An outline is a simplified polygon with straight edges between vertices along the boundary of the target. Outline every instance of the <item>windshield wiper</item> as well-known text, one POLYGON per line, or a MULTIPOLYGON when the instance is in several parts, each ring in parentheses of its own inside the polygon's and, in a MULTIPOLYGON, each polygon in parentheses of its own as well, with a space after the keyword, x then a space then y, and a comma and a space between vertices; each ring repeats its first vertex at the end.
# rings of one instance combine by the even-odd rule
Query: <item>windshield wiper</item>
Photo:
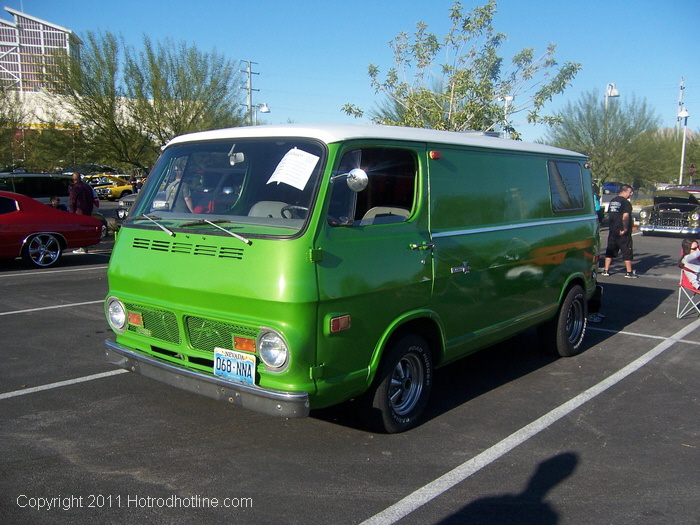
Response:
POLYGON ((131 221, 142 219, 147 219, 155 224, 161 229, 173 237, 175 236, 175 233, 158 222, 156 221, 163 218, 155 216, 152 217, 145 214, 144 215, 140 215, 131 219, 131 221))
POLYGON ((180 226, 183 227, 204 224, 208 224, 222 231, 243 242, 248 245, 252 245, 252 241, 236 233, 222 227, 216 223, 231 222, 231 221, 223 219, 221 220, 212 221, 205 219, 202 220, 194 221, 183 224, 180 226))

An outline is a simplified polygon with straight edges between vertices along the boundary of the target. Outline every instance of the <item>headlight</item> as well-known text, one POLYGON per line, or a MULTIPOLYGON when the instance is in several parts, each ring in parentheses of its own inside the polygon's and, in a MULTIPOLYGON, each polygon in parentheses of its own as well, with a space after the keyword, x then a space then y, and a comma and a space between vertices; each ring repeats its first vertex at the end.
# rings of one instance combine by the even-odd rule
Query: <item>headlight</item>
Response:
POLYGON ((280 368, 286 364, 288 357, 288 348, 284 339, 276 332, 267 331, 262 333, 258 338, 257 345, 259 355, 263 362, 270 368, 280 368))
POLYGON ((700 220, 700 214, 697 212, 693 212, 690 217, 692 219, 690 220, 696 221, 700 220))
POLYGON ((111 327, 118 333, 125 333, 127 322, 127 314, 123 303, 114 297, 110 297, 107 301, 105 309, 107 319, 111 327))
POLYGON ((649 212, 645 210, 642 210, 640 213, 640 218, 645 219, 649 216, 649 212))

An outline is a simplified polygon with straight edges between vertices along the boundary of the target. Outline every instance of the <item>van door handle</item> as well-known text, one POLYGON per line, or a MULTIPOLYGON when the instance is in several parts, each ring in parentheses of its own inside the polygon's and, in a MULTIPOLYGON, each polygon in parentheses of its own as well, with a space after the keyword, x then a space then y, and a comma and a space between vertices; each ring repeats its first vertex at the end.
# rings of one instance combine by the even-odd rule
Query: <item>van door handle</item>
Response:
POLYGON ((409 249, 422 251, 425 250, 434 249, 436 244, 432 243, 425 243, 419 244, 413 243, 409 245, 409 249))

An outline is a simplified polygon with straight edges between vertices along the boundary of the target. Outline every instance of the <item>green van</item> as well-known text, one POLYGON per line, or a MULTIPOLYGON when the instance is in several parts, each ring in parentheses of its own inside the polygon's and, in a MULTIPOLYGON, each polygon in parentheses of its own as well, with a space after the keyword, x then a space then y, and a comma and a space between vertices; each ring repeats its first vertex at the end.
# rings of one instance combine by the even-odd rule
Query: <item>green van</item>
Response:
POLYGON ((305 417, 312 410, 355 398, 370 428, 396 433, 417 425, 427 404, 435 368, 536 326, 545 345, 560 355, 573 356, 583 349, 588 303, 595 293, 599 238, 587 159, 576 152, 475 134, 380 126, 286 126, 248 127, 192 133, 168 142, 119 232, 109 266, 109 291, 105 304, 106 317, 117 338, 106 342, 106 356, 110 363, 177 387, 263 413, 287 417, 305 417))

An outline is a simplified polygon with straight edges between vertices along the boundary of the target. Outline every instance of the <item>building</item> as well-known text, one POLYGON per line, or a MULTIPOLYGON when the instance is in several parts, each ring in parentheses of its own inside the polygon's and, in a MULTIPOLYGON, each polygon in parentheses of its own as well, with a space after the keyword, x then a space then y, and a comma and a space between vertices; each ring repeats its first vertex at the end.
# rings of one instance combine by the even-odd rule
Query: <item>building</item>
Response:
POLYGON ((82 41, 71 30, 31 16, 5 6, 6 11, 14 17, 14 21, 0 20, 0 81, 5 87, 22 92, 34 92, 39 91, 46 86, 47 67, 50 67, 57 51, 79 59, 82 41))

